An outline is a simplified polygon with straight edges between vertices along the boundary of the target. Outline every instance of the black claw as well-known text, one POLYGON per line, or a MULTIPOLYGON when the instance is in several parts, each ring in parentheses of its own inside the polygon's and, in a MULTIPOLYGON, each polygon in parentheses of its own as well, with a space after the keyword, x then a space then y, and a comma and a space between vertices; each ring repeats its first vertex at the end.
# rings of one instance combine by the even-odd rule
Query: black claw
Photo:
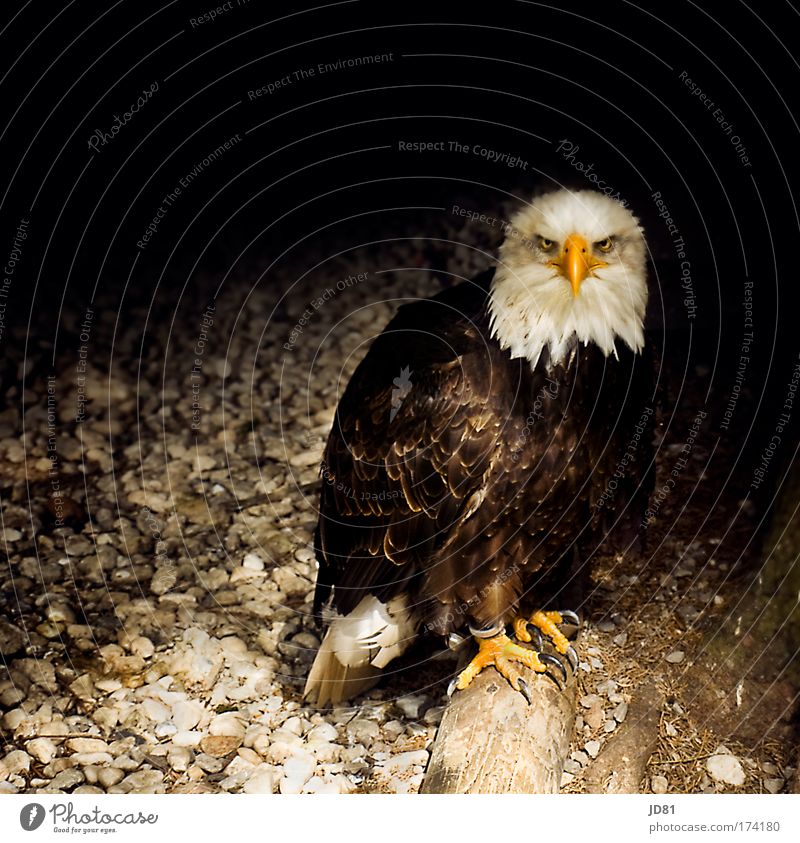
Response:
POLYGON ((466 640, 466 638, 454 632, 451 632, 447 640, 447 644, 449 649, 453 651, 459 650, 466 640))
POLYGON ((447 688, 447 694, 448 698, 451 697, 456 689, 456 687, 458 680, 458 676, 457 678, 452 679, 447 688))
POLYGON ((530 690, 528 685, 526 681, 521 677, 517 681, 518 689, 522 694, 525 698, 528 704, 531 705, 532 703, 532 698, 530 690))
POLYGON ((562 618, 562 622, 566 622, 572 625, 580 626, 580 620, 577 614, 569 609, 564 611, 558 611, 562 618))
POLYGON ((554 656, 547 653, 540 653, 539 658, 542 663, 549 665, 558 669, 563 679, 564 684, 566 684, 568 680, 567 670, 561 660, 554 656))
POLYGON ((574 647, 570 646, 567 651, 566 655, 571 667, 572 667, 573 672, 577 672, 579 663, 579 659, 576 651, 574 647))
POLYGON ((536 650, 539 651, 543 648, 543 641, 541 631, 533 624, 529 623, 526 627, 527 631, 531 635, 536 650))

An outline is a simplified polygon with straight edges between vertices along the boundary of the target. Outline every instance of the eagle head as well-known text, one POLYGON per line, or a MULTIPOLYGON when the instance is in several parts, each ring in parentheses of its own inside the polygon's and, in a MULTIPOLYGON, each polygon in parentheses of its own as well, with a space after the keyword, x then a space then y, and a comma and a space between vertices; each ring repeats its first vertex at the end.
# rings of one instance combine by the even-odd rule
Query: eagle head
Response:
POLYGON ((638 353, 644 345, 643 321, 647 302, 646 242, 638 220, 621 202, 593 190, 560 190, 537 197, 513 217, 500 250, 489 302, 492 334, 513 358, 526 357, 535 368, 543 349, 547 348, 549 365, 563 363, 577 342, 597 345, 605 355, 616 354, 617 339, 638 353))

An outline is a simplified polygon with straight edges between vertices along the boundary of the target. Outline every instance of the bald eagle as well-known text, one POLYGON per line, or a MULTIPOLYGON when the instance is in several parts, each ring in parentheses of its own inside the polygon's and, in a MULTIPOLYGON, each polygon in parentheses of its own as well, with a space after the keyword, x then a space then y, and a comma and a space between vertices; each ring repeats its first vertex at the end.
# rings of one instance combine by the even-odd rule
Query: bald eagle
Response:
POLYGON ((520 664, 542 673, 554 666, 577 665, 576 655, 559 625, 578 622, 575 612, 544 610, 543 597, 612 538, 621 548, 636 540, 652 483, 652 442, 633 434, 653 393, 653 369, 643 325, 647 301, 646 246, 640 223, 623 204, 597 192, 560 190, 535 198, 514 216, 494 269, 430 298, 402 306, 362 359, 341 398, 324 452, 316 550, 319 565, 314 610, 328 627, 306 683, 305 695, 321 705, 349 698, 371 686, 389 664, 425 632, 452 641, 472 633, 478 653, 453 682, 456 689, 465 689, 480 671, 491 664, 527 697, 529 692, 520 664), (550 641, 543 653, 542 634, 550 641))

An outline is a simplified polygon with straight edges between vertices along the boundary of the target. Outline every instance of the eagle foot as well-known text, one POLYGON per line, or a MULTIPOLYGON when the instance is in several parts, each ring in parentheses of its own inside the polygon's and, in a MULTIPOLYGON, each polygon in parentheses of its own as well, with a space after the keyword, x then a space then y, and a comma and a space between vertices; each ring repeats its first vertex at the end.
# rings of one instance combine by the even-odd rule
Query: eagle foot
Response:
POLYGON ((519 615, 513 622, 513 627, 516 638, 524 643, 528 643, 535 639, 535 643, 538 650, 542 650, 542 633, 550 640, 558 653, 566 657, 573 671, 578 669, 578 657, 574 648, 559 628, 559 624, 566 623, 579 626, 579 617, 573 611, 536 611, 529 619, 519 615))
POLYGON ((477 654, 467 666, 450 684, 447 694, 451 694, 456 690, 465 690, 483 669, 491 665, 516 689, 520 691, 530 704, 531 697, 528 685, 515 663, 523 664, 538 673, 546 673, 549 666, 557 666, 566 681, 566 671, 558 659, 547 654, 540 654, 513 641, 503 632, 487 639, 476 637, 479 649, 477 654))

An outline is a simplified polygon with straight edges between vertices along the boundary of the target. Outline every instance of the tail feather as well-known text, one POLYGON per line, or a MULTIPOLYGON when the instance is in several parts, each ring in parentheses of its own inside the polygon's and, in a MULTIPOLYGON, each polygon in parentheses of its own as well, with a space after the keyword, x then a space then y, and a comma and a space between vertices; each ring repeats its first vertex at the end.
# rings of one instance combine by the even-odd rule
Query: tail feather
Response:
POLYGON ((352 698, 374 686, 382 674, 382 670, 369 664, 349 666, 342 663, 333 648, 331 629, 326 634, 310 671, 304 690, 304 697, 320 706, 329 704, 336 705, 345 700, 352 698))
POLYGON ((304 696, 322 706, 328 703, 336 704, 364 692, 377 682, 386 666, 405 651, 416 636, 416 621, 408 610, 405 596, 399 596, 384 604, 374 596, 366 596, 349 615, 336 616, 332 619, 313 664, 304 691, 304 696))

